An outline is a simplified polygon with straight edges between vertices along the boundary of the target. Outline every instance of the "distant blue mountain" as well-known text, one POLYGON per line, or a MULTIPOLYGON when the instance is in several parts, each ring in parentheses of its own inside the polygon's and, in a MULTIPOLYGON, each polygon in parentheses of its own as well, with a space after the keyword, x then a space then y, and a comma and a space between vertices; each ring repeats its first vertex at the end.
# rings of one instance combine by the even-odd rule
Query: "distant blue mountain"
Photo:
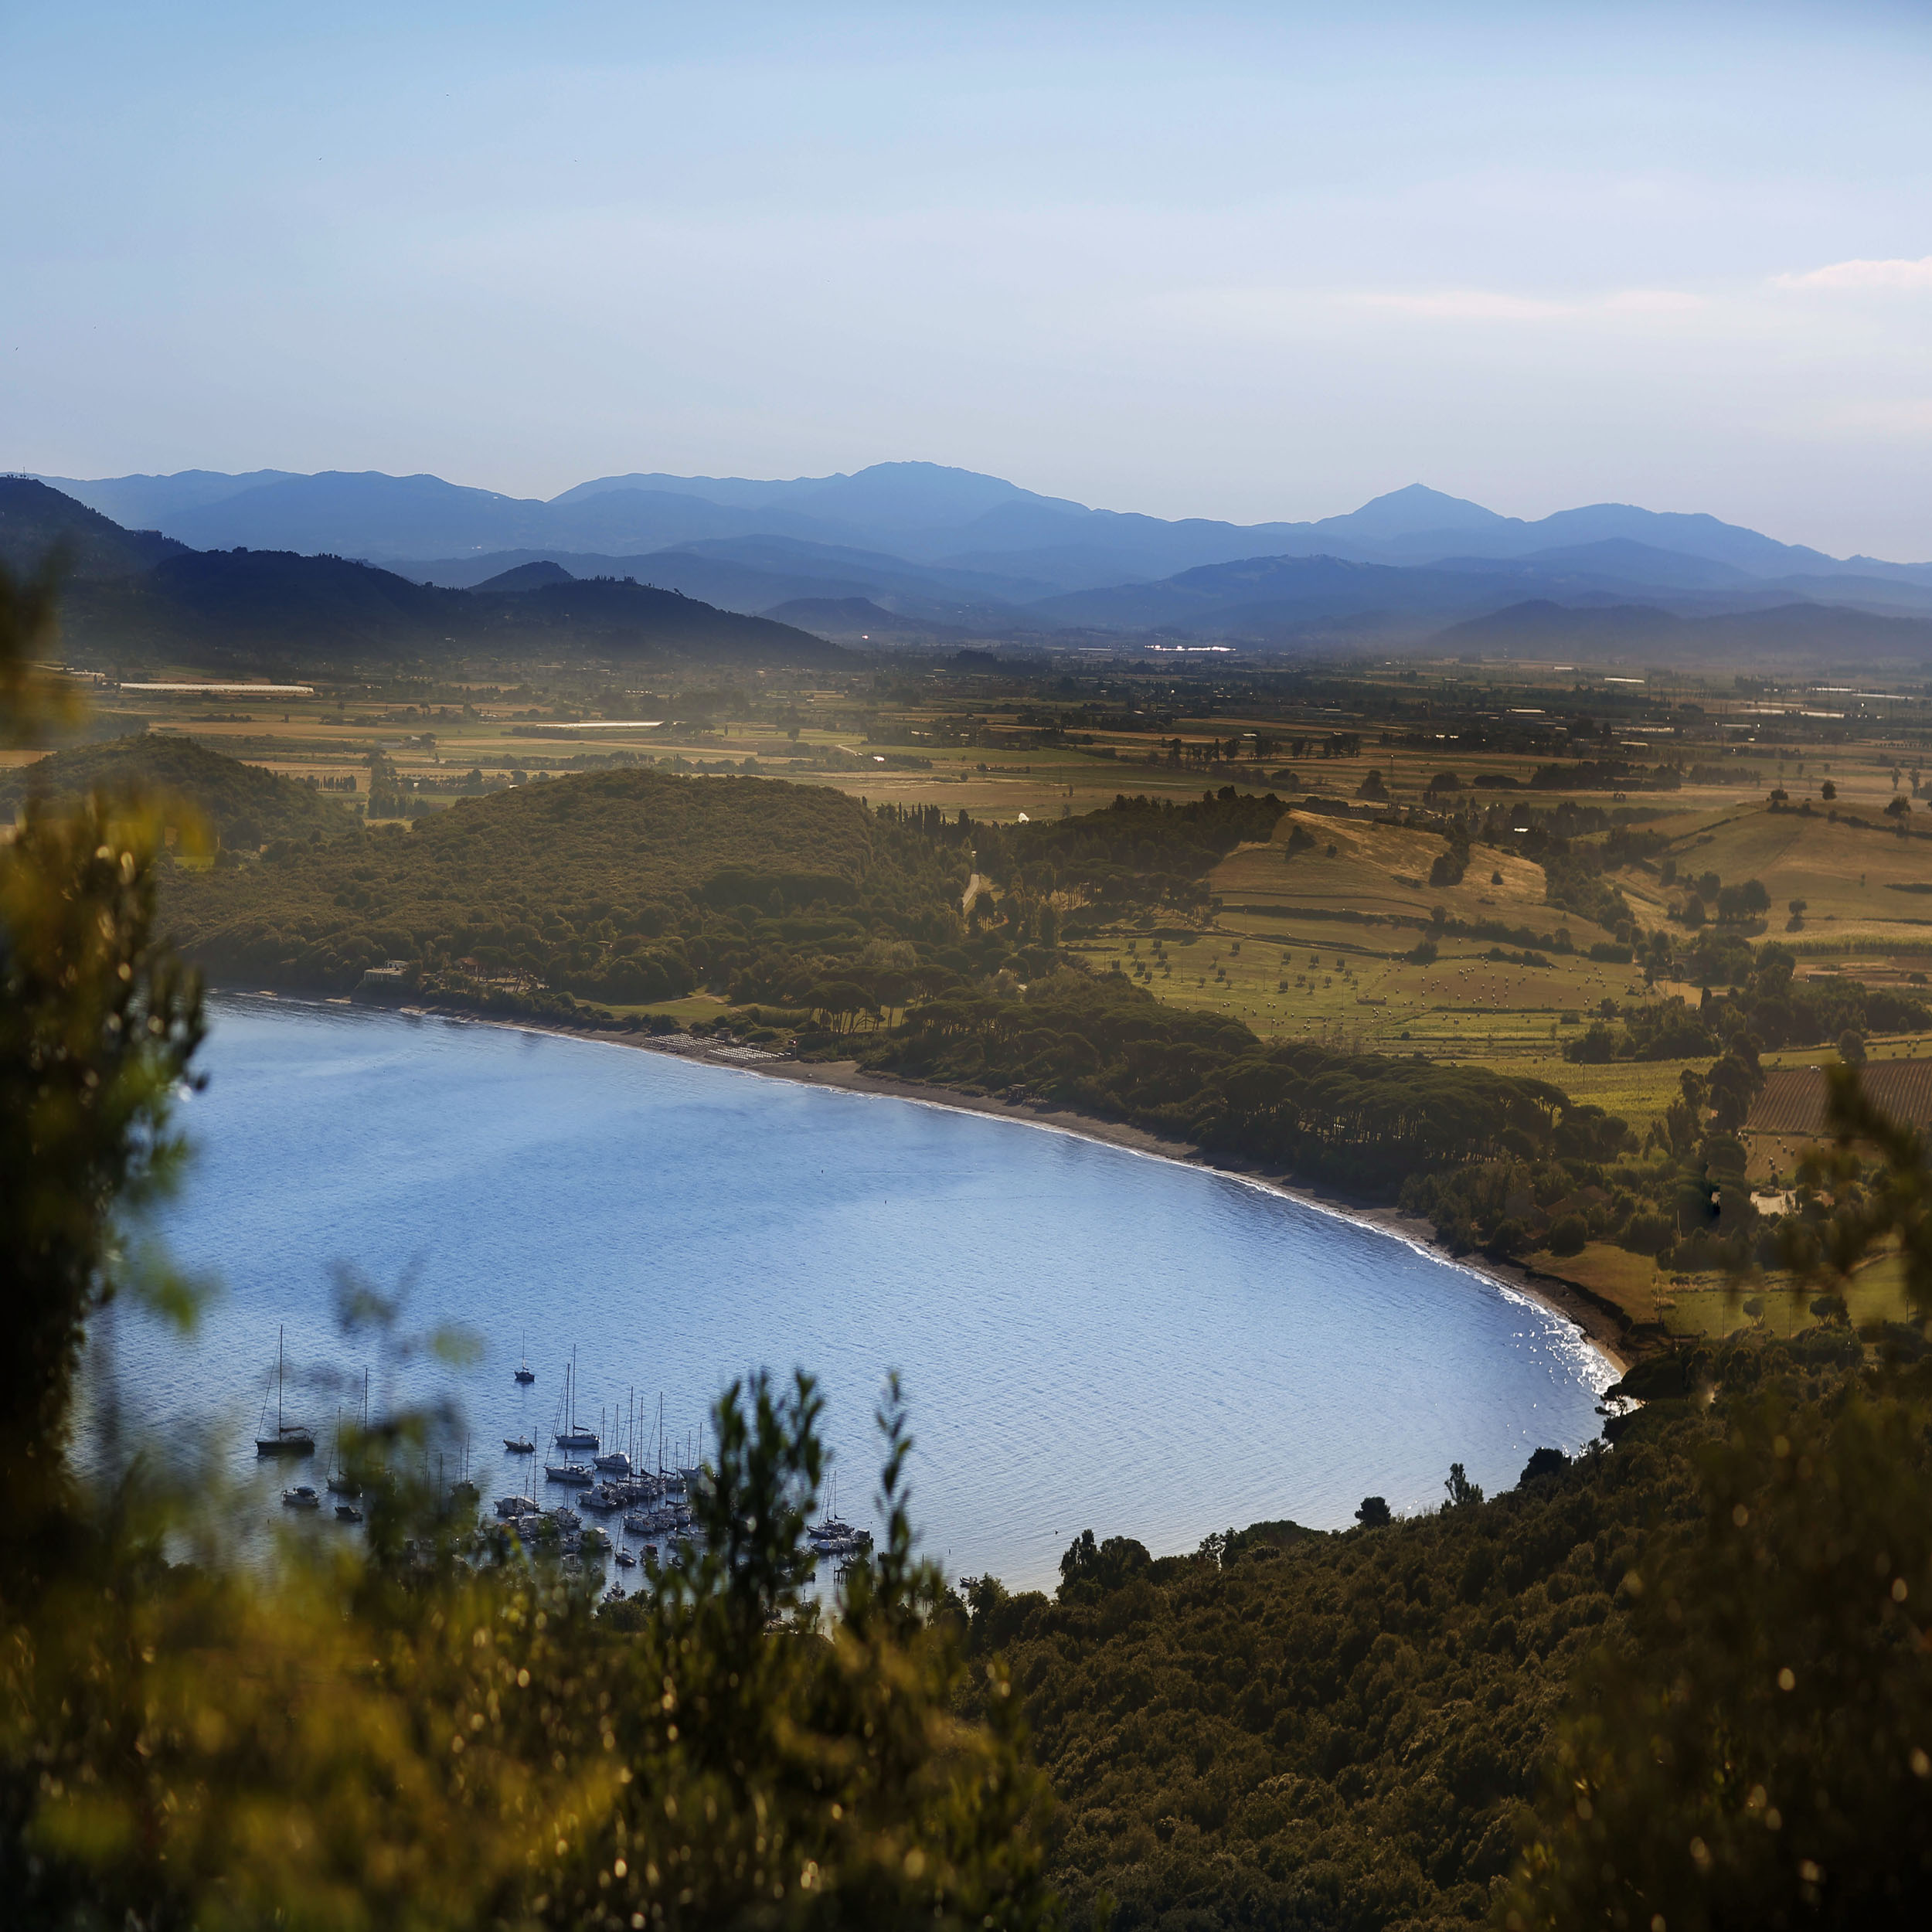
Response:
POLYGON ((453 485, 434 476, 335 472, 305 477, 271 470, 228 478, 207 471, 97 480, 42 479, 126 525, 155 528, 195 547, 275 547, 382 559, 452 557, 522 548, 635 554, 699 542, 767 535, 1043 583, 1049 593, 1165 578, 1201 566, 1266 555, 1327 555, 1358 562, 1411 564, 1470 557, 1521 557, 1614 542, 1727 565, 1751 575, 1883 574, 1932 583, 1932 566, 1842 561, 1705 516, 1597 504, 1526 522, 1417 484, 1376 498, 1351 512, 1315 521, 1240 526, 1210 519, 1169 519, 1090 508, 967 470, 912 461, 876 464, 855 474, 773 481, 641 472, 591 479, 547 502, 453 485))
POLYGON ((158 529, 179 514, 277 481, 291 480, 298 474, 269 469, 236 474, 193 469, 165 475, 138 474, 89 481, 50 476, 37 478, 130 529, 158 529))
POLYGON ((419 581, 468 586, 533 562, 553 561, 577 577, 626 576, 749 615, 801 600, 863 600, 900 619, 996 636, 1074 628, 1113 632, 1167 629, 1264 641, 1291 638, 1338 625, 1394 642, 1526 604, 1579 609, 1655 606, 1683 618, 1825 603, 1904 619, 1932 611, 1932 565, 1838 560, 1706 516, 1600 503, 1527 521, 1415 484, 1328 519, 1247 526, 1097 509, 967 470, 908 461, 877 464, 853 474, 773 481, 636 472, 592 479, 545 502, 454 485, 431 475, 206 472, 59 483, 60 488, 120 522, 147 525, 192 548, 271 549, 370 560, 419 581))

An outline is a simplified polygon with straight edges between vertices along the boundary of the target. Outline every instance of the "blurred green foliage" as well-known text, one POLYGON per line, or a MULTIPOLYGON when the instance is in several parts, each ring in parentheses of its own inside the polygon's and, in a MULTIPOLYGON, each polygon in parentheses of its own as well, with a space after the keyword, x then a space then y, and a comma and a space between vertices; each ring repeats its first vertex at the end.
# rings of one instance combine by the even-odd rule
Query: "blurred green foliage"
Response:
POLYGON ((1618 1586, 1624 1613, 1614 1640, 1586 1660, 1573 1687, 1536 1836, 1502 1916, 1508 1929, 1621 1924, 1681 1928, 1922 1925, 1932 1917, 1932 1679, 1923 1624, 1932 1589, 1932 1380, 1923 1364, 1902 1373, 1743 1389, 1696 1434, 1696 1513, 1649 1536, 1618 1586))
MULTIPOLYGON (((713 1417, 719 1453, 697 1491, 698 1539, 624 1602, 599 1607, 593 1584, 451 1513, 437 1487, 382 1472, 412 1465, 436 1418, 381 1417, 348 1448, 368 1488, 367 1546, 287 1545, 266 1571, 228 1556, 209 1515, 133 1464, 83 1485, 63 1456, 87 1319, 134 1277, 122 1259, 120 1215, 163 1186, 182 1158, 168 1114, 202 1036, 199 985, 154 939, 159 824, 137 797, 99 792, 32 807, 0 863, 0 1206, 10 1325, 0 1369, 0 1892, 9 1927, 286 1927, 1043 1926, 1057 1917, 1041 1874, 1046 1799, 1002 1668, 964 1658, 962 1620, 913 1546, 904 1506, 905 1415, 894 1388, 883 1407, 885 1539, 828 1609, 807 1597, 802 1532, 821 1475, 818 1399, 810 1381, 732 1388, 713 1417)), ((0 690, 9 728, 31 743, 60 699, 30 668, 49 648, 52 604, 0 577, 0 690)), ((357 1320, 393 1314, 352 1292, 357 1320)))

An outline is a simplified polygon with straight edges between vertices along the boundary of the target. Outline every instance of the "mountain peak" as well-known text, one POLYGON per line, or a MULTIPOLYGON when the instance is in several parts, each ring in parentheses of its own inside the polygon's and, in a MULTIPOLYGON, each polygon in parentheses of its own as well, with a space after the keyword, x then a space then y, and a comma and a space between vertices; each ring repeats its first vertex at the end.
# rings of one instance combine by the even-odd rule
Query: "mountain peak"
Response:
POLYGON ((1315 527, 1322 529, 1336 529, 1364 537, 1396 538, 1428 532, 1498 529, 1518 520, 1503 517, 1471 501, 1456 498, 1417 482, 1373 498, 1351 513, 1321 520, 1315 527))

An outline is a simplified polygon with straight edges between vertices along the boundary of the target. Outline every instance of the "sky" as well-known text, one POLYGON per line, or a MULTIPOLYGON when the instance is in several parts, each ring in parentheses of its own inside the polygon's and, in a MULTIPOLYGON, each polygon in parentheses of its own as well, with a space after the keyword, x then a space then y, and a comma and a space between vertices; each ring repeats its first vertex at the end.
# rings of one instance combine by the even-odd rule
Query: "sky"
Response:
POLYGON ((1525 517, 1600 500, 1706 512, 1835 553, 1932 560, 1932 9, 1917 5, 1379 5, 946 6, 488 5, 9 0, 0 9, 0 467, 81 477, 189 468, 417 471, 528 497, 617 471, 791 477, 921 457, 1111 509, 1248 521, 1323 516, 1415 481, 1525 517))

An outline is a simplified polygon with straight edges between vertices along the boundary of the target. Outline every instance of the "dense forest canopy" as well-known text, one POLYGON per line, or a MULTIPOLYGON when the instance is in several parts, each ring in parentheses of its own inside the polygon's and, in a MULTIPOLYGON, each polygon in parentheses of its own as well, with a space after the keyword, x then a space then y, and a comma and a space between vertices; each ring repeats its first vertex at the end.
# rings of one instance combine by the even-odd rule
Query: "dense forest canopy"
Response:
POLYGON ((427 971, 524 975, 583 996, 638 1001, 678 995, 705 981, 753 929, 769 926, 780 935, 815 912, 868 930, 870 922, 954 929, 942 916, 954 870, 947 858, 875 823, 859 803, 831 789, 734 777, 692 780, 645 770, 617 770, 542 782, 471 799, 419 821, 413 832, 380 829, 344 848, 287 839, 271 843, 260 861, 233 872, 175 874, 165 902, 179 942, 211 968, 294 985, 349 990, 367 965, 400 957, 427 971))
POLYGON ((1209 898, 1203 883, 1213 866, 1243 842, 1267 842, 1289 808, 1274 796, 1240 793, 1230 784, 1189 803, 1121 794, 1108 808, 1067 818, 987 830, 982 833, 982 856, 1022 891, 1071 890, 1085 901, 1107 910, 1161 904, 1194 913, 1205 910, 1209 898))
POLYGON ((1120 975, 1062 974, 1039 981, 1019 998, 978 990, 937 998, 909 1012, 903 1027, 862 1049, 865 1063, 915 1077, 995 1090, 1034 1092, 1278 1172, 1324 1180, 1358 1196, 1389 1196, 1406 1176, 1512 1151, 1529 1158, 1601 1159, 1626 1144, 1628 1130, 1594 1107, 1579 1107, 1548 1083, 1421 1060, 1332 1052, 1307 1043, 1264 1044, 1239 1021, 1167 1005, 1120 975))
POLYGON ((272 839, 330 840, 360 835, 360 822, 341 803, 315 789, 213 752, 185 737, 142 733, 56 752, 33 764, 0 774, 0 815, 17 816, 29 798, 70 807, 94 791, 146 794, 175 804, 199 818, 223 845, 252 852, 272 839))
POLYGON ((1452 1468, 1440 1510, 1393 1522, 1368 1498, 1359 1529, 1334 1536, 1275 1522, 1209 1538, 1197 1555, 1154 1560, 1128 1535, 1075 1542, 1056 1597, 1010 1596, 992 1578, 969 1585, 972 1647, 1012 1671, 1063 1810, 1050 1869, 1076 1915, 1111 1897, 1117 1932, 1185 1927, 1631 1925, 1906 1924, 1932 1900, 1932 1794, 1920 1740, 1932 1718, 1932 1678, 1916 1628, 1932 1548, 1913 1512, 1932 1492, 1932 1365, 1915 1330, 1896 1332, 1891 1366, 1868 1376, 1858 1339, 1841 1328, 1792 1345, 1732 1345, 1631 1380, 1650 1399, 1607 1451, 1536 1452, 1515 1490, 1488 1500, 1452 1468))

